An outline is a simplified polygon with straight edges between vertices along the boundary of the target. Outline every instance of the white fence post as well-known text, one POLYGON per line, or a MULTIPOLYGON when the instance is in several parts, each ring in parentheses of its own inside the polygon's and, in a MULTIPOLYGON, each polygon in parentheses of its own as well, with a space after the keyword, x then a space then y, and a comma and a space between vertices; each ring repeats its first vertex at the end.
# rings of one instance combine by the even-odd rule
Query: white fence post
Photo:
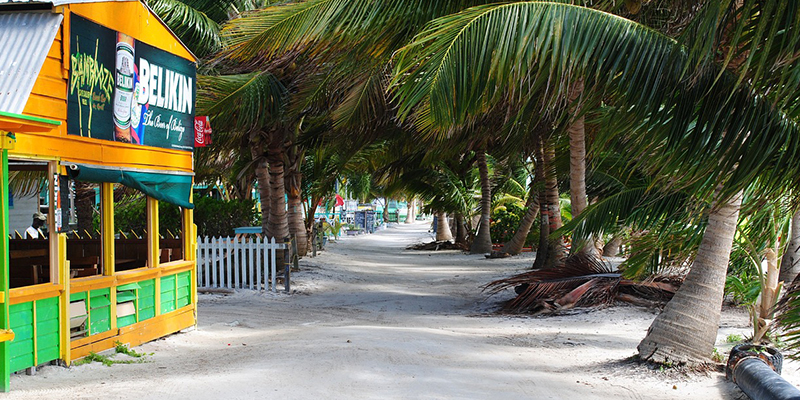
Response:
POLYGON ((248 271, 248 277, 249 289, 253 291, 253 278, 255 259, 255 239, 251 241, 248 237, 249 261, 248 268, 247 273, 248 271))
POLYGON ((256 276, 256 290, 261 290, 262 274, 262 266, 265 262, 265 259, 263 258, 261 249, 263 246, 265 239, 264 237, 260 238, 257 238, 256 241, 257 244, 255 253, 257 260, 255 264, 256 276))
POLYGON ((240 288, 239 285, 239 279, 240 273, 239 271, 240 267, 239 256, 240 244, 238 238, 233 239, 233 255, 232 259, 233 263, 233 287, 236 289, 240 288))
POLYGON ((276 257, 277 243, 275 238, 273 237, 269 247, 270 251, 270 264, 271 284, 271 288, 272 292, 277 292, 277 280, 276 261, 276 257))
POLYGON ((221 257, 220 241, 219 241, 212 237, 213 242, 212 251, 213 255, 212 262, 212 287, 219 287, 219 266, 221 257))

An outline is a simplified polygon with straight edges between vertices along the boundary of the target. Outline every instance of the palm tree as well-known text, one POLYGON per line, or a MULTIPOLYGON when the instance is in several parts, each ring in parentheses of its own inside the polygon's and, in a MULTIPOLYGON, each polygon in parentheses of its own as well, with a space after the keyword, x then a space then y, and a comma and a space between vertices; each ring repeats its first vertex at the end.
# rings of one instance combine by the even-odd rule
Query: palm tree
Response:
MULTIPOLYGON (((393 52, 406 43, 418 29, 433 18, 458 11, 469 5, 486 3, 486 0, 440 1, 409 0, 393 2, 376 2, 372 0, 308 0, 291 3, 273 5, 231 21, 221 30, 224 41, 223 59, 246 65, 263 65, 265 60, 302 54, 318 73, 306 75, 294 95, 290 112, 308 114, 331 120, 331 138, 342 138, 353 144, 353 154, 387 129, 394 130, 394 111, 386 96, 390 60, 393 52)), ((490 210, 486 207, 484 218, 487 222, 480 225, 479 242, 482 251, 491 251, 491 241, 488 220, 490 210)), ((488 179, 483 191, 490 197, 488 179)), ((411 129, 403 129, 402 134, 409 134, 411 129)))
MULTIPOLYGON (((713 198, 716 205, 708 217, 714 226, 704 237, 699 254, 718 254, 719 258, 699 257, 697 271, 686 277, 688 291, 697 286, 721 286, 709 298, 711 305, 702 309, 705 314, 692 322, 715 330, 721 302, 721 288, 728 257, 721 254, 731 245, 723 243, 734 236, 740 199, 739 192, 759 175, 770 195, 797 181, 798 161, 790 155, 800 147, 793 138, 798 126, 767 99, 753 92, 758 88, 744 84, 709 61, 698 61, 676 41, 631 21, 578 6, 540 2, 528 2, 476 7, 432 21, 415 39, 398 54, 394 80, 401 118, 413 114, 424 121, 417 124, 441 130, 464 123, 485 111, 510 92, 520 99, 528 99, 527 93, 545 86, 563 99, 571 76, 582 76, 595 92, 603 92, 618 108, 613 123, 637 133, 647 127, 650 134, 631 137, 633 156, 646 161, 654 173, 672 187, 688 188, 700 198, 713 198), (780 167, 793 172, 776 176, 780 167), (706 274, 698 270, 723 271, 706 274), (759 132, 756 141, 752 132, 759 132)), ((709 357, 708 336, 667 334, 684 330, 673 316, 697 314, 694 304, 708 299, 683 295, 676 297, 694 299, 666 309, 642 346, 641 357, 658 361, 666 359, 692 361, 709 357)), ((795 104, 778 96, 784 104, 795 104)), ((698 326, 696 332, 708 331, 698 326)))
POLYGON ((779 279, 788 285, 789 283, 793 282, 800 272, 800 211, 796 211, 791 218, 791 224, 790 239, 786 245, 785 251, 781 259, 780 270, 780 275, 779 279))
MULTIPOLYGON (((245 182, 247 187, 255 177, 260 192, 262 216, 262 230, 269 233, 270 195, 269 174, 261 128, 269 116, 277 114, 286 91, 273 75, 265 72, 222 76, 200 76, 198 82, 200 89, 197 97, 199 114, 211 115, 217 132, 212 147, 196 149, 198 180, 214 181, 220 178, 236 182, 245 182), (226 175, 240 161, 248 162, 245 167, 240 165, 236 174, 226 175)), ((266 2, 259 0, 148 0, 147 3, 193 53, 202 58, 213 54, 222 48, 221 25, 244 12, 264 6, 266 2)), ((200 66, 208 69, 202 61, 200 66)))
MULTIPOLYGON (((538 192, 540 191, 536 186, 536 180, 531 180, 530 187, 525 207, 525 213, 522 218, 518 227, 511 239, 503 245, 503 252, 507 254, 514 255, 519 254, 522 250, 529 232, 532 227, 539 212, 540 207, 540 203, 538 192)), ((537 170, 536 174, 541 177, 541 172, 537 170)))

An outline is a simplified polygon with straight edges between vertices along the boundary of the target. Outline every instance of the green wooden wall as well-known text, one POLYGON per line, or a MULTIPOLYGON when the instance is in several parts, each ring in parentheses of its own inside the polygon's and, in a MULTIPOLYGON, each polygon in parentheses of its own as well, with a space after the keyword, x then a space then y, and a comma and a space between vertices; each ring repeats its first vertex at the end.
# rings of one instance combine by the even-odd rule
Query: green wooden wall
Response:
POLYGON ((15 339, 10 343, 11 365, 11 371, 17 371, 40 364, 49 362, 58 359, 60 354, 59 297, 52 298, 17 304, 10 306, 10 318, 11 328, 15 333, 15 339))

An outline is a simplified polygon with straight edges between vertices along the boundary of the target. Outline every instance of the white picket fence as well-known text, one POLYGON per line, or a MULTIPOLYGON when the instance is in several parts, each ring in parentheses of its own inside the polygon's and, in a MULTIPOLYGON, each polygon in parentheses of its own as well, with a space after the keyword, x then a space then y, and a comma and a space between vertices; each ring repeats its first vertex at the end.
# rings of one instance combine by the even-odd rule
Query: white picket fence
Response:
POLYGON ((265 290, 277 291, 276 250, 285 249, 287 245, 277 243, 274 238, 270 241, 265 238, 248 237, 240 238, 223 237, 217 238, 199 237, 197 251, 197 272, 198 286, 210 288, 265 290))

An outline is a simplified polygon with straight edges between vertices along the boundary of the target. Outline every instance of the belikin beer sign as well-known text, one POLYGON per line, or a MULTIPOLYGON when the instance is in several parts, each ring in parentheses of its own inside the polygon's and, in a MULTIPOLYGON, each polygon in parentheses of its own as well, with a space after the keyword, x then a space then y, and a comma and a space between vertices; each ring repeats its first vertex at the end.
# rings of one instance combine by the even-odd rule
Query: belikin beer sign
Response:
POLYGON ((100 139, 150 146, 191 151, 195 142, 194 117, 196 67, 194 63, 141 42, 125 34, 103 27, 72 13, 71 69, 68 97, 68 134, 100 139))

